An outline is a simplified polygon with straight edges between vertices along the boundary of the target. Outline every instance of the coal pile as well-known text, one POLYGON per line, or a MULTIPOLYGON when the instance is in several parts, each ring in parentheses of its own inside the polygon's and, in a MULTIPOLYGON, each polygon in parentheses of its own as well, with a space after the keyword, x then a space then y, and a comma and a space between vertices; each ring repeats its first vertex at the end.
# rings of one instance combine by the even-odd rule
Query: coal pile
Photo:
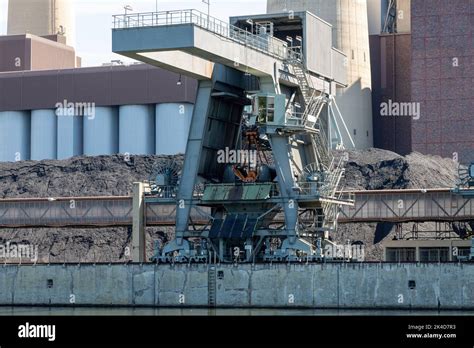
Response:
MULTIPOLYGON (((153 172, 153 166, 166 156, 132 156, 128 158, 118 156, 77 157, 66 160, 30 161, 11 163, 0 163, 0 198, 15 198, 131 195, 133 182, 149 180, 153 172)), ((435 156, 427 156, 416 153, 404 157, 388 151, 373 149, 349 152, 349 160, 346 167, 346 190, 370 190, 420 188, 443 188, 455 186, 457 175, 457 166, 455 162, 435 156)), ((38 229, 0 229, 0 244, 10 242, 38 245, 40 260, 44 262, 122 262, 127 261, 131 258, 127 252, 131 246, 131 229, 123 228, 66 229, 57 228, 53 229, 36 228, 38 229)), ((361 241, 366 245, 366 260, 382 260, 382 247, 375 237, 376 224, 347 224, 342 226, 332 239, 343 244, 346 240, 361 241)), ((165 242, 172 237, 172 228, 148 229, 147 256, 152 254, 154 240, 165 242)), ((182 163, 184 156, 177 156, 172 159, 182 163)))
MULTIPOLYGON (((0 198, 24 198, 106 196, 118 196, 131 195, 133 182, 149 180, 153 172, 153 166, 160 160, 169 158, 169 156, 116 156, 79 157, 63 160, 29 161, 10 163, 0 163, 0 198)), ((184 156, 176 156, 172 158, 181 164, 184 156)))
POLYGON ((346 167, 346 178, 345 185, 347 190, 373 190, 396 189, 418 189, 451 188, 456 187, 458 164, 452 160, 439 157, 440 156, 431 156, 414 153, 404 157, 392 152, 378 149, 367 149, 369 150, 349 151, 349 160, 346 167))
MULTIPOLYGON (((396 189, 421 189, 454 188, 456 184, 458 175, 458 164, 450 159, 414 153, 404 157, 392 152, 378 149, 370 149, 366 150, 349 151, 349 160, 346 165, 345 182, 345 190, 373 190, 396 189)), ((389 224, 365 223, 358 224, 340 224, 338 230, 332 237, 334 241, 340 244, 344 244, 348 241, 360 241, 365 245, 366 261, 379 261, 383 259, 383 252, 382 241, 392 239, 395 234, 395 226, 389 224), (389 232, 384 233, 382 237, 378 236, 375 232, 388 224, 389 232)), ((425 231, 435 231, 435 223, 425 223, 418 226, 421 234, 425 231)), ((403 224, 403 233, 409 233, 413 227, 413 224, 403 224)))

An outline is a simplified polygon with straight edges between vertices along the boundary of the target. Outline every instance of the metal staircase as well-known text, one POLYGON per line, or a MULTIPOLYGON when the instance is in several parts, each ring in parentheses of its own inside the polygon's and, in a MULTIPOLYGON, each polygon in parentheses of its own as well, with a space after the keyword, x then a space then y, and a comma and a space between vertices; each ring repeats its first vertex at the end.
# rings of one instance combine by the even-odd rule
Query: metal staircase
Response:
POLYGON ((289 59, 288 58, 287 63, 293 67, 293 73, 297 79, 304 99, 306 104, 309 105, 313 97, 314 93, 314 89, 310 79, 309 80, 305 69, 304 64, 301 58, 293 57, 289 59))
POLYGON ((331 155, 329 151, 328 139, 325 132, 322 127, 319 126, 319 130, 317 134, 311 135, 311 141, 317 162, 321 171, 327 171, 330 169, 330 165, 332 161, 331 155))
POLYGON ((293 73, 297 80, 305 105, 305 109, 301 117, 301 123, 305 128, 316 129, 315 133, 309 135, 311 143, 316 159, 316 165, 319 171, 324 174, 324 180, 319 190, 320 195, 328 200, 322 200, 322 212, 323 214, 320 227, 324 230, 332 230, 336 227, 338 211, 338 206, 333 200, 342 199, 342 193, 337 193, 342 191, 340 186, 345 170, 345 163, 343 157, 337 158, 333 156, 330 150, 329 139, 320 116, 325 106, 329 106, 330 101, 330 97, 315 89, 309 76, 302 59, 296 55, 292 55, 290 59, 287 60, 287 64, 292 68, 293 73))
POLYGON ((209 307, 215 307, 216 305, 216 268, 214 267, 210 267, 208 271, 208 301, 209 307))
POLYGON ((321 93, 314 88, 311 78, 309 77, 302 58, 297 53, 293 52, 290 58, 286 60, 287 65, 292 67, 292 71, 298 82, 299 87, 304 100, 305 108, 303 113, 300 117, 300 125, 310 130, 316 129, 317 131, 318 120, 325 105, 327 105, 328 99, 323 93, 321 93))

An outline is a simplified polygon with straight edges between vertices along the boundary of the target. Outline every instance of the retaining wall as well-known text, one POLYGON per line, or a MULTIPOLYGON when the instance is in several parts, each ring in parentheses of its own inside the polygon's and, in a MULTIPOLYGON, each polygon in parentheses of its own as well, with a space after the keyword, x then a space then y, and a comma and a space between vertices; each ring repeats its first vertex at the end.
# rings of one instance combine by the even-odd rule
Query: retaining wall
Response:
POLYGON ((354 308, 431 309, 474 309, 474 264, 361 264, 259 265, 222 265, 218 266, 204 265, 155 265, 151 264, 137 265, 45 265, 27 266, 10 265, 0 266, 0 305, 122 306, 189 307, 193 306, 206 307, 211 303, 219 307, 339 308, 344 309, 354 308))

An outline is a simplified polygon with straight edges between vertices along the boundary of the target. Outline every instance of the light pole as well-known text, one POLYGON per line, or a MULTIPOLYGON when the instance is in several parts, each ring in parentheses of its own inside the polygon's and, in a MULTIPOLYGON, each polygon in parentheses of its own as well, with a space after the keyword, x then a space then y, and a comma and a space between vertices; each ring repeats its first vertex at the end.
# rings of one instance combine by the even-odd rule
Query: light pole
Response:
POLYGON ((208 26, 209 28, 210 12, 210 0, 203 0, 201 1, 205 4, 207 4, 208 8, 207 18, 208 26))
POLYGON ((125 12, 124 17, 124 25, 125 27, 129 27, 129 17, 127 20, 127 14, 128 12, 126 11, 133 11, 133 9, 130 5, 126 5, 123 7, 125 12))
POLYGON ((126 15, 127 15, 127 11, 133 11, 133 9, 130 5, 126 5, 124 6, 125 14, 126 15))

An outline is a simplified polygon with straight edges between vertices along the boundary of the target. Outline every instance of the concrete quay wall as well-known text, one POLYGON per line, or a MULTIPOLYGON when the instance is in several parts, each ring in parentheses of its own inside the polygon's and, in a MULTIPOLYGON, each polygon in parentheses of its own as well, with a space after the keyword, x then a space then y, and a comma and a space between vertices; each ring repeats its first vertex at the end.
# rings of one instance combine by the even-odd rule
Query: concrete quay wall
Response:
POLYGON ((79 265, 0 265, 0 305, 11 306, 24 305, 93 306, 215 307, 290 308, 322 308, 359 309, 363 308, 394 309, 474 309, 474 264, 381 264, 356 263, 352 264, 302 264, 288 265, 284 264, 250 265, 156 265, 152 264, 106 265, 83 264, 79 265))

